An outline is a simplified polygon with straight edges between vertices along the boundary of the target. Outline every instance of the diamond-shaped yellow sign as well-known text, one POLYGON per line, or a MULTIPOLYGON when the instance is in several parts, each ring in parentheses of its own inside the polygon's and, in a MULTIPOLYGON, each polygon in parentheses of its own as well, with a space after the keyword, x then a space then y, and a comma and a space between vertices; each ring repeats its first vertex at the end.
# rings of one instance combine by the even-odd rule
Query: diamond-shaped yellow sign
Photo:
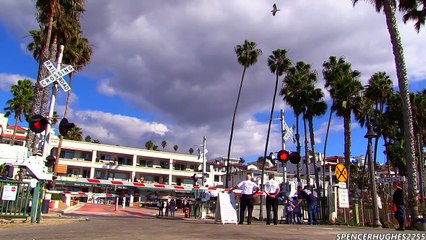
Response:
POLYGON ((343 165, 345 164, 337 164, 336 166, 335 173, 336 177, 339 182, 346 182, 348 178, 348 172, 345 166, 343 165))

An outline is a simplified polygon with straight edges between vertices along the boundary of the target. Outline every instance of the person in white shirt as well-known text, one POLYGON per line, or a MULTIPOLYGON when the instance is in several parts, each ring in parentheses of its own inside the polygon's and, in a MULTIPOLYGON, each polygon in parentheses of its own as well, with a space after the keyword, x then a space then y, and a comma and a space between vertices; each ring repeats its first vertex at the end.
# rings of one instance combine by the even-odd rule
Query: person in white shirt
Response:
POLYGON ((280 192, 280 188, 278 183, 274 180, 274 174, 270 172, 269 176, 269 180, 265 183, 266 203, 266 217, 267 215, 266 221, 266 225, 270 225, 271 221, 270 217, 271 207, 273 211, 273 221, 274 225, 278 225, 278 201, 277 197, 280 192))
POLYGON ((252 178, 251 174, 249 172, 246 177, 246 180, 231 188, 230 191, 234 191, 233 190, 238 188, 242 190, 240 201, 240 213, 239 224, 243 224, 244 220, 245 212, 246 207, 248 209, 248 213, 247 224, 251 224, 252 222, 252 214, 254 206, 254 196, 259 190, 259 188, 257 184, 251 180, 252 178))

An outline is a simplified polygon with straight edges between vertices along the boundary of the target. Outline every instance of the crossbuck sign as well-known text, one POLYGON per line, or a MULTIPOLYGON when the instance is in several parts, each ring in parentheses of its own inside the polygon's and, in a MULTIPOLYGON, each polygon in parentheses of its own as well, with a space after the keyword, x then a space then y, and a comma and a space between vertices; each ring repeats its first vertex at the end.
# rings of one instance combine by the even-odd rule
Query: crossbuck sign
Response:
POLYGON ((70 90, 70 86, 67 83, 63 77, 64 76, 74 71, 74 69, 71 65, 67 65, 65 68, 61 69, 58 71, 50 60, 44 62, 44 65, 48 70, 51 74, 51 75, 44 79, 40 81, 40 86, 45 87, 54 82, 57 81, 64 91, 66 92, 70 90))
POLYGON ((283 135, 284 141, 287 141, 289 137, 290 138, 293 134, 293 129, 289 127, 288 126, 285 122, 284 120, 283 122, 283 135))

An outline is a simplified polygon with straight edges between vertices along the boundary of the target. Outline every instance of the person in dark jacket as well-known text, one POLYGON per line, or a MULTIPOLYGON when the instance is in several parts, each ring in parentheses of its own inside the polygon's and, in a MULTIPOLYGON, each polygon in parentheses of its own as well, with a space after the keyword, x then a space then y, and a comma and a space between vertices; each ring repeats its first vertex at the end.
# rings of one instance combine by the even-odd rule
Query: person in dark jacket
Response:
POLYGON ((303 199, 307 202, 308 206, 308 224, 318 224, 317 218, 316 218, 318 210, 317 205, 317 199, 310 190, 306 187, 303 190, 302 186, 298 186, 297 191, 298 197, 297 206, 302 204, 302 199, 303 199))
POLYGON ((395 191, 393 194, 393 204, 395 213, 395 217, 398 222, 399 226, 398 231, 404 231, 405 229, 405 212, 404 199, 403 192, 401 184, 397 182, 393 182, 393 189, 394 187, 395 191))

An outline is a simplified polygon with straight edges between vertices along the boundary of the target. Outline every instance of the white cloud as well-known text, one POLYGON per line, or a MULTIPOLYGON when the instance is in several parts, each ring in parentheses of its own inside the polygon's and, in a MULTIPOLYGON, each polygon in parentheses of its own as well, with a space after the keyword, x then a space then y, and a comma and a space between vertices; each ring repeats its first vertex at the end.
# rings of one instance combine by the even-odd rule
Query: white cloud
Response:
POLYGON ((156 135, 162 136, 168 132, 169 130, 167 126, 163 124, 155 122, 149 122, 133 117, 99 111, 83 111, 71 110, 68 118, 81 127, 85 136, 90 135, 94 139, 100 139, 103 143, 117 144, 127 146, 143 146, 145 142, 141 144, 144 140, 143 136, 156 135))
MULTIPOLYGON (((231 120, 243 68, 236 60, 234 47, 246 40, 255 41, 263 52, 257 64, 247 69, 237 115, 231 156, 262 155, 264 151, 267 123, 254 120, 256 114, 269 112, 271 103, 275 78, 267 66, 267 58, 276 48, 285 48, 293 62, 303 61, 310 64, 318 73, 319 87, 323 86, 322 65, 330 56, 345 56, 353 68, 362 72, 362 80, 365 84, 369 77, 377 71, 386 71, 396 83, 394 58, 383 14, 376 13, 372 5, 361 0, 354 8, 351 1, 312 0, 285 1, 278 4, 281 10, 274 18, 270 12, 273 1, 258 1, 234 0, 222 1, 200 0, 172 1, 86 0, 87 8, 81 20, 83 32, 93 46, 92 62, 84 69, 84 74, 97 81, 97 91, 105 96, 117 98, 124 104, 134 106, 143 114, 154 116, 155 120, 146 120, 120 115, 115 106, 83 111, 74 108, 72 116, 88 135, 115 144, 143 146, 147 140, 152 139, 159 143, 165 139, 172 145, 177 144, 184 150, 202 142, 202 135, 208 138, 209 158, 215 156, 225 156, 227 152, 231 120)), ((399 21, 401 36, 404 46, 408 72, 411 81, 425 82, 426 76, 426 59, 422 57, 426 54, 425 28, 417 35, 411 23, 405 25, 399 21)), ((29 30, 38 26, 34 22, 34 1, 2 1, 0 5, 0 20, 19 37, 25 36, 29 30)), ((269 149, 281 149, 281 143, 278 124, 274 123, 269 149)), ((321 143, 325 135, 326 123, 316 122, 316 141, 321 143)), ((333 120, 332 132, 343 132, 343 123, 333 120)), ((276 110, 286 107, 278 95, 276 110)), ((6 89, 5 81, 0 81, 0 89, 6 89)), ((81 100, 92 96, 78 94, 81 100)), ((293 124, 292 119, 288 119, 289 126, 293 124)), ((294 146, 288 142, 289 148, 294 146)))
POLYGON ((30 78, 30 77, 18 74, 0 73, 0 90, 5 91, 10 91, 11 86, 17 84, 18 80, 27 79, 34 81, 34 79, 30 78))

